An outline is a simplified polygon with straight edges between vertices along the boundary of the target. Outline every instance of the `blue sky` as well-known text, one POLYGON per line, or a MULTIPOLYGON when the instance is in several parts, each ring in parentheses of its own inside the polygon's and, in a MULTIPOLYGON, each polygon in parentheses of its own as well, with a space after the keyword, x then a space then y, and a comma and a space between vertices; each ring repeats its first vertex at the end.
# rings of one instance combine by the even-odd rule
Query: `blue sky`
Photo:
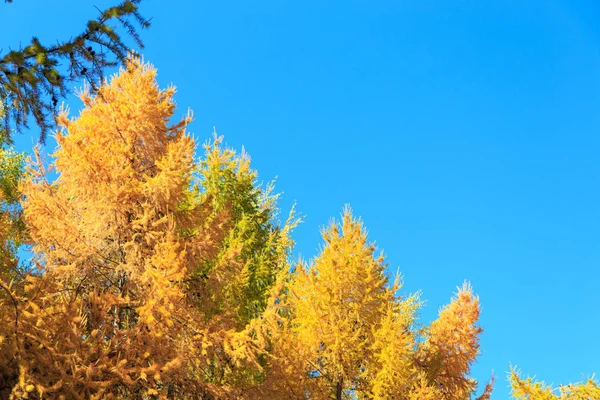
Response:
MULTIPOLYGON (((464 280, 469 280, 482 301, 482 354, 474 368, 474 376, 485 382, 494 371, 498 378, 493 399, 508 399, 506 375, 510 362, 552 384, 578 381, 600 370, 600 289, 600 112, 600 5, 592 0, 368 1, 171 1, 145 0, 142 11, 154 24, 143 33, 145 58, 158 68, 160 84, 178 86, 176 100, 182 111, 192 108, 196 117, 190 129, 201 143, 209 138, 214 125, 230 146, 247 149, 264 182, 276 177, 284 211, 295 202, 306 221, 296 230, 297 254, 307 258, 314 256, 320 243, 319 228, 341 212, 347 202, 364 220, 372 239, 386 252, 391 272, 401 268, 407 292, 421 290, 427 306, 422 310, 422 321, 430 321, 464 280)), ((112 1, 89 2, 16 0, 12 5, 0 4, 0 36, 4 52, 35 35, 48 40, 75 35, 96 12, 92 4, 102 7, 112 1)), ((16 141, 20 149, 31 148, 32 136, 20 136, 16 141)), ((80 103, 70 102, 75 112, 80 103)))

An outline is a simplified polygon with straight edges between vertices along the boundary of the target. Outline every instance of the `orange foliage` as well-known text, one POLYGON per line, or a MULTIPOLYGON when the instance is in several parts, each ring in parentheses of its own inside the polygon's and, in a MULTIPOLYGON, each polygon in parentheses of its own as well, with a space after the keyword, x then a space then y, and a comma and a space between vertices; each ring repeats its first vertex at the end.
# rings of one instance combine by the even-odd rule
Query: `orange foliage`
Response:
MULTIPOLYGON (((155 395, 159 397, 196 398, 200 396, 230 397, 236 393, 236 387, 260 374, 259 356, 264 346, 254 334, 251 320, 241 327, 239 318, 227 308, 227 297, 222 294, 237 266, 241 269, 246 264, 234 240, 225 241, 243 215, 234 216, 227 207, 216 209, 211 198, 192 190, 193 173, 200 168, 194 163, 194 140, 184 131, 189 117, 174 125, 168 125, 174 110, 173 89, 161 90, 155 84, 155 69, 132 60, 127 68, 101 88, 97 96, 80 95, 86 106, 78 118, 70 120, 64 112, 59 118, 64 131, 57 134, 58 149, 53 155, 58 176, 54 182, 48 182, 46 169, 38 155, 29 168, 29 174, 22 185, 24 214, 40 274, 29 275, 23 291, 12 291, 11 296, 18 304, 18 316, 3 313, 3 319, 15 320, 8 345, 14 362, 11 368, 18 378, 12 389, 12 396, 65 396, 69 398, 124 398, 155 395), (220 300, 219 312, 205 311, 220 300)), ((284 234, 276 234, 275 226, 263 225, 262 229, 274 236, 271 244, 281 243, 277 251, 285 253, 289 242, 284 234)), ((280 268, 272 262, 262 268, 280 268)), ((218 169, 227 165, 210 165, 218 169)))

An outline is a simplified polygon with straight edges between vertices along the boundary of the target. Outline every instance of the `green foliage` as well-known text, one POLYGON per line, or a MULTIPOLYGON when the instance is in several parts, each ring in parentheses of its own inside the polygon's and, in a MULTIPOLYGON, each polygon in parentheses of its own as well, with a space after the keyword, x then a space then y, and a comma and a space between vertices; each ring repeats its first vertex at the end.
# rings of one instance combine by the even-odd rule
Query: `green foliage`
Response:
POLYGON ((17 265, 18 263, 16 255, 19 247, 23 243, 25 231, 25 225, 22 218, 22 208, 19 202, 20 200, 19 181, 22 177, 24 172, 24 164, 25 154, 19 153, 8 147, 0 148, 0 236, 1 240, 0 247, 0 279, 9 280, 13 278, 18 274, 17 265))
MULTIPOLYGON (((83 77, 90 85, 93 91, 97 89, 97 83, 102 80, 104 68, 115 66, 125 61, 130 48, 119 33, 117 28, 122 27, 139 47, 143 47, 134 23, 144 28, 149 27, 149 21, 143 18, 138 10, 140 0, 125 0, 118 4, 101 11, 99 17, 88 22, 84 31, 78 35, 50 46, 44 44, 36 37, 32 38, 29 45, 9 52, 0 58, 0 137, 0 142, 10 142, 12 131, 19 132, 28 127, 28 122, 31 116, 40 129, 40 141, 44 142, 46 135, 55 125, 54 117, 56 113, 59 98, 64 98, 69 90, 68 84, 77 78, 83 77)), ((9 4, 13 0, 4 0, 9 4)))
POLYGON ((276 221, 278 212, 276 203, 279 196, 273 193, 273 185, 270 184, 263 188, 257 182, 257 173, 250 168, 250 160, 246 153, 238 155, 231 149, 222 147, 222 137, 215 137, 213 142, 205 145, 205 157, 200 163, 196 176, 195 196, 199 203, 210 202, 212 210, 209 219, 217 218, 221 212, 227 212, 231 217, 228 233, 218 256, 200 266, 198 272, 203 277, 225 262, 238 264, 238 272, 232 278, 224 289, 225 297, 214 302, 214 312, 232 311, 240 327, 257 317, 267 304, 269 290, 273 285, 280 271, 288 266, 287 259, 294 244, 289 233, 299 222, 292 209, 284 226, 279 226, 276 221))
POLYGON ((10 147, 0 148, 0 189, 2 196, 2 208, 15 205, 19 201, 18 190, 18 183, 23 174, 23 163, 24 165, 25 154, 16 152, 10 147))

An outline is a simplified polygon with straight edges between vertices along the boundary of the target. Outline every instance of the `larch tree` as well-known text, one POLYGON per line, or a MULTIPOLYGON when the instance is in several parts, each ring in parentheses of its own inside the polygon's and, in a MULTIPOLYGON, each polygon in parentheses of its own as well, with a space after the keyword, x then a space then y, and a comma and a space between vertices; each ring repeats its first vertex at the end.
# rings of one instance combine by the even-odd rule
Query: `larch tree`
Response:
MULTIPOLYGON (((290 232, 300 222, 292 209, 283 225, 276 224, 278 213, 276 203, 279 195, 273 194, 273 183, 262 189, 257 183, 257 173, 250 168, 250 160, 246 152, 238 155, 231 149, 222 147, 222 138, 215 136, 212 142, 204 145, 205 155, 195 170, 192 188, 185 204, 207 207, 208 213, 203 217, 208 224, 218 223, 224 212, 229 217, 213 257, 199 257, 186 283, 189 290, 196 297, 197 305, 206 317, 211 319, 216 326, 233 331, 247 329, 256 340, 263 324, 261 318, 277 276, 289 270, 288 261, 293 243, 290 232)), ((260 368, 236 368, 229 362, 211 362, 210 367, 205 369, 201 379, 224 386, 231 385, 238 386, 251 385, 264 379, 264 352, 259 358, 260 368)), ((263 341, 262 350, 267 345, 263 341)))
POLYGON ((512 389, 512 397, 517 400, 593 400, 600 399, 600 386, 593 378, 581 383, 561 385, 556 389, 546 385, 542 382, 537 382, 530 378, 522 379, 515 369, 511 369, 510 378, 510 382, 512 389))
MULTIPOLYGON (((477 387, 477 381, 469 376, 471 367, 479 353, 479 336, 483 330, 477 325, 480 312, 479 298, 474 295, 470 286, 465 283, 451 303, 440 311, 438 319, 434 320, 425 331, 425 339, 419 343, 416 355, 416 362, 422 375, 433 393, 437 393, 437 398, 445 400, 468 400, 475 394, 477 387)), ((480 400, 490 399, 493 383, 493 379, 486 386, 481 396, 476 399, 480 400)))
POLYGON ((238 388, 263 378, 265 344, 257 333, 257 316, 265 305, 270 285, 284 265, 291 243, 288 233, 293 222, 283 226, 273 223, 275 197, 267 190, 257 189, 247 159, 220 148, 218 142, 208 146, 208 158, 200 165, 194 161, 195 142, 185 131, 189 118, 175 124, 168 123, 174 113, 173 88, 160 90, 155 81, 156 70, 131 58, 126 69, 99 88, 96 96, 81 93, 85 107, 78 117, 70 120, 65 112, 58 118, 63 130, 57 134, 58 150, 53 154, 54 162, 49 168, 37 154, 22 185, 23 209, 38 274, 29 274, 22 288, 7 287, 7 295, 1 298, 0 352, 12 361, 2 379, 11 381, 13 397, 117 398, 235 398, 238 388), (50 183, 47 173, 54 167, 59 177, 50 183), (211 189, 225 186, 227 191, 211 189))
POLYGON ((223 298, 213 298, 210 304, 205 304, 205 310, 219 313, 226 309, 233 314, 240 327, 259 316, 266 306, 270 288, 273 286, 279 273, 288 267, 287 261, 293 242, 290 235, 291 231, 299 222, 292 209, 284 225, 280 227, 273 223, 279 217, 276 205, 278 195, 273 194, 273 183, 269 184, 263 189, 256 184, 257 174, 251 169, 249 156, 244 152, 239 156, 231 149, 221 147, 222 138, 215 137, 213 142, 205 145, 205 157, 200 163, 195 178, 193 201, 211 204, 212 208, 211 219, 226 210, 231 215, 232 223, 218 256, 205 265, 199 273, 202 277, 220 265, 227 265, 228 254, 233 252, 237 261, 237 268, 231 268, 231 261, 227 269, 217 273, 229 275, 221 277, 220 282, 225 285, 217 291, 222 294, 223 298))
MULTIPOLYGON (((324 246, 319 256, 307 266, 301 263, 291 275, 283 277, 265 314, 272 347, 269 363, 269 373, 261 388, 252 397, 258 398, 373 399, 428 399, 469 400, 476 391, 477 382, 468 376, 470 365, 478 354, 478 337, 482 330, 476 325, 479 314, 479 303, 467 286, 459 291, 457 298, 440 313, 440 318, 424 329, 416 324, 416 313, 420 303, 417 295, 400 298, 397 294, 400 287, 398 278, 391 286, 384 272, 385 264, 383 256, 375 254, 375 246, 369 243, 361 222, 353 217, 350 210, 345 209, 340 225, 334 222, 323 232, 324 246)), ((492 389, 491 382, 478 399, 489 399, 492 389)))
POLYGON ((360 222, 351 217, 350 209, 345 209, 341 226, 335 223, 323 232, 324 246, 320 255, 308 266, 301 263, 290 278, 284 296, 274 305, 281 309, 273 326, 273 358, 271 372, 264 387, 273 391, 267 396, 282 398, 286 396, 318 398, 344 398, 353 392, 364 391, 368 385, 366 371, 373 358, 369 346, 374 340, 374 328, 386 314, 388 304, 393 297, 393 290, 388 288, 383 257, 375 255, 375 247, 367 242, 366 234, 360 222))

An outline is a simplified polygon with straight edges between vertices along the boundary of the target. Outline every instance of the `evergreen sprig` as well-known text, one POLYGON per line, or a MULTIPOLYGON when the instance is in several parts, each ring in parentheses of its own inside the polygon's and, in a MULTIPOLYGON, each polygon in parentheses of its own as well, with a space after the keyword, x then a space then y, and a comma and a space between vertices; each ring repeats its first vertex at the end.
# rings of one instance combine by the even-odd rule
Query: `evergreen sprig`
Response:
MULTIPOLYGON (((144 48, 137 29, 150 27, 150 21, 144 18, 139 11, 140 0, 126 0, 114 6, 99 11, 99 15, 96 19, 90 20, 82 33, 67 40, 59 41, 52 45, 43 44, 37 37, 33 37, 27 46, 0 55, 0 142, 10 142, 12 132, 21 132, 25 128, 29 128, 29 121, 32 116, 40 131, 40 142, 44 142, 48 131, 55 127, 55 118, 59 99, 64 98, 69 92, 69 83, 77 79, 84 78, 92 90, 96 90, 106 68, 117 66, 125 61, 130 50, 125 40, 131 38, 139 48, 144 48), (120 29, 124 31, 125 35, 119 33, 120 29)), ((4 0, 9 4, 13 0, 4 0)))

